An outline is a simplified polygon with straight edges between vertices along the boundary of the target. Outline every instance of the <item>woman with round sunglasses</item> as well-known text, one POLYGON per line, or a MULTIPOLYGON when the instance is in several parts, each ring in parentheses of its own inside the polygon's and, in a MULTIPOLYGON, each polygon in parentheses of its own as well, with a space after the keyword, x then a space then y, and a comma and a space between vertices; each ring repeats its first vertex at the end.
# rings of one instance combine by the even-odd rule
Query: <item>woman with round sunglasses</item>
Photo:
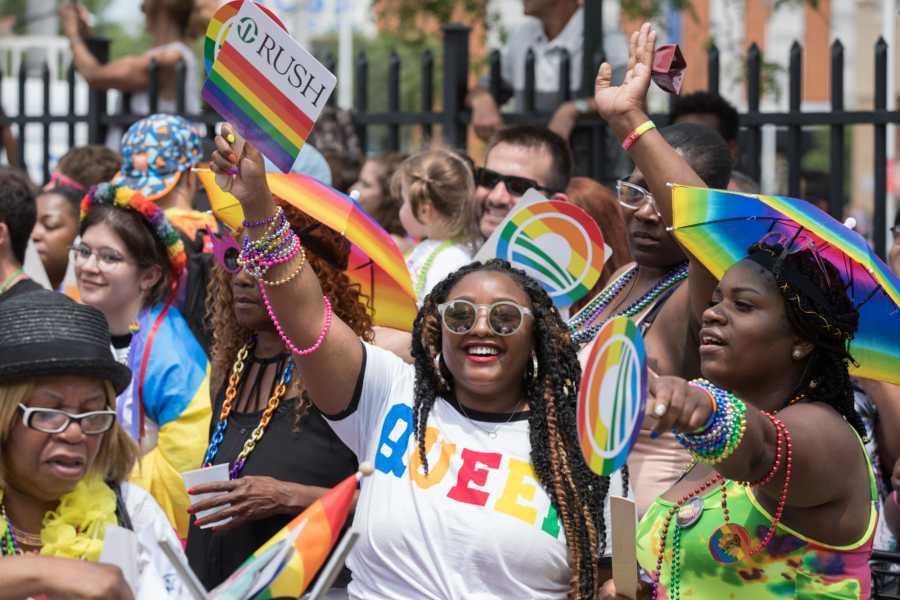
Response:
POLYGON ((622 478, 597 477, 584 463, 577 439, 575 406, 580 369, 563 322, 542 286, 502 260, 471 264, 450 275, 427 296, 413 327, 412 352, 416 364, 408 365, 390 353, 361 342, 351 328, 335 316, 315 276, 295 258, 256 258, 278 242, 267 229, 275 222, 276 205, 267 186, 261 155, 247 143, 236 163, 227 160, 232 151, 225 137, 219 137, 212 165, 217 174, 238 169, 231 192, 242 202, 251 237, 240 258, 257 269, 265 282, 294 277, 286 284, 261 288, 274 323, 294 350, 295 368, 316 405, 358 459, 374 461, 376 473, 362 484, 353 527, 362 534, 347 562, 355 577, 349 588, 350 598, 592 597, 609 574, 600 558, 609 553, 607 494, 624 495, 622 478))
MULTIPOLYGON (((694 460, 670 489, 659 496, 637 526, 637 557, 647 577, 635 592, 640 599, 668 600, 684 597, 750 599, 800 598, 867 599, 871 593, 869 563, 877 514, 877 498, 873 474, 863 444, 866 429, 856 411, 847 363, 854 360, 847 346, 857 332, 859 315, 839 271, 793 230, 759 240, 717 280, 694 255, 689 255, 691 274, 687 286, 692 303, 692 317, 702 324, 698 337, 702 375, 708 379, 654 378, 649 385, 648 411, 653 433, 671 430, 694 460)), ((647 23, 631 38, 631 67, 622 86, 610 87, 610 66, 601 65, 595 95, 598 108, 644 174, 665 222, 672 222, 670 183, 702 187, 702 180, 649 124, 643 106, 649 84, 656 35, 647 23)), ((613 582, 604 584, 601 598, 618 598, 613 582)))
MULTIPOLYGON (((132 594, 118 567, 98 563, 108 527, 115 524, 138 533, 155 522, 165 522, 165 514, 146 491, 126 481, 138 457, 138 448, 116 421, 116 396, 131 382, 131 372, 112 357, 108 324, 101 312, 52 291, 38 291, 0 304, 0 526, 0 598, 47 598, 131 600, 132 594)), ((151 553, 141 545, 137 558, 137 589, 142 585, 151 553)), ((184 590, 175 590, 172 597, 189 597, 184 590)))
POLYGON ((132 480, 151 492, 166 512, 181 539, 186 539, 189 525, 186 511, 190 503, 180 474, 197 468, 205 452, 206 432, 211 414, 208 392, 206 356, 181 314, 172 305, 176 298, 176 286, 187 260, 179 234, 171 225, 160 208, 129 188, 99 183, 92 188, 82 202, 81 241, 73 248, 75 273, 82 302, 101 310, 108 320, 114 351, 119 361, 131 369, 133 378, 118 400, 118 418, 121 425, 142 448, 141 468, 135 471, 132 480))

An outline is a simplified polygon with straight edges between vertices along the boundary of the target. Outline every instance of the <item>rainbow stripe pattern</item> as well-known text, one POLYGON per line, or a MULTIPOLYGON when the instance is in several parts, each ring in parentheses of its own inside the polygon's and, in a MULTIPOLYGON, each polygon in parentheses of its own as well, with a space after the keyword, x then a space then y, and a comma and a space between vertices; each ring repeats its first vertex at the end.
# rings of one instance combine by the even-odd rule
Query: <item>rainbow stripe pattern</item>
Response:
POLYGON ((497 241, 496 256, 509 261, 524 270, 543 285, 557 306, 566 306, 582 298, 598 282, 604 263, 604 246, 602 234, 595 221, 581 209, 571 203, 556 201, 546 201, 529 205, 513 214, 502 230, 497 241))
MULTIPOLYGON (((232 24, 232 20, 238 13, 245 0, 234 0, 220 7, 210 21, 204 43, 204 52, 206 72, 210 72, 215 62, 218 51, 232 24)), ((288 30, 279 19, 266 6, 258 5, 273 21, 286 31, 288 30)))
POLYGON ((624 464, 637 439, 645 413, 647 388, 647 363, 646 352, 642 337, 635 323, 627 317, 619 317, 608 322, 598 333, 581 381, 577 412, 578 437, 586 462, 593 471, 600 475, 610 475, 624 464))
POLYGON ((292 521, 248 558, 245 564, 268 548, 286 537, 288 533, 306 522, 302 530, 294 541, 295 552, 283 571, 257 599, 266 600, 282 597, 298 598, 306 589, 315 575, 324 563, 331 549, 335 544, 346 521, 361 473, 357 473, 349 477, 315 502, 292 521))
MULTIPOLYGON (((298 174, 267 173, 267 181, 273 194, 334 230, 343 233, 352 246, 347 274, 353 283, 359 284, 363 294, 369 298, 370 309, 375 325, 410 331, 417 313, 413 286, 402 255, 390 235, 361 208, 353 199, 310 177, 298 174)), ((207 191, 212 209, 217 217, 232 228, 239 227, 244 216, 240 204, 234 196, 221 190, 215 183, 213 172, 201 169, 197 174, 207 191)))
POLYGON ((683 186, 675 186, 672 193, 673 211, 673 233, 689 252, 699 259, 714 276, 720 278, 731 265, 747 256, 747 250, 771 231, 780 232, 791 238, 801 226, 803 233, 814 240, 823 259, 830 261, 840 271, 854 305, 861 304, 859 328, 849 346, 849 351, 860 366, 850 365, 850 374, 900 384, 900 370, 895 367, 900 354, 900 281, 873 251, 863 237, 807 202, 790 198, 743 194, 735 192, 683 186))

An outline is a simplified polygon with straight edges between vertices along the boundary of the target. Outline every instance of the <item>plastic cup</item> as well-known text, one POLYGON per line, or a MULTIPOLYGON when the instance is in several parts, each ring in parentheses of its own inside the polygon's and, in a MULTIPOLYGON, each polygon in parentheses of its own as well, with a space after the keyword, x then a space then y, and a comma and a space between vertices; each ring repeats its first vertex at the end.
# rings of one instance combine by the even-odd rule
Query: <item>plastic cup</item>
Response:
MULTIPOLYGON (((229 480, 229 465, 226 463, 187 472, 181 474, 187 490, 189 490, 200 484, 216 482, 225 482, 229 480)), ((215 497, 224 494, 224 492, 212 492, 212 493, 189 495, 190 500, 192 505, 206 499, 215 497)), ((231 506, 227 504, 196 514, 196 520, 202 521, 207 517, 231 506)), ((214 523, 205 524, 201 526, 202 530, 216 525, 221 525, 231 520, 230 518, 214 523)))

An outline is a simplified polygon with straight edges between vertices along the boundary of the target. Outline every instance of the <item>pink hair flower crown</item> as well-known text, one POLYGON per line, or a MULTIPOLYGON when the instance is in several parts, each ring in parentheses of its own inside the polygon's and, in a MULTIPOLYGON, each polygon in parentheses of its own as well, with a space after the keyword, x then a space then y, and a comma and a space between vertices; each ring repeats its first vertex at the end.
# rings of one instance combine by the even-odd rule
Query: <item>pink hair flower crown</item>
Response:
POLYGON ((166 248, 173 276, 177 279, 187 266, 187 259, 183 243, 176 229, 172 226, 161 208, 142 195, 127 187, 114 185, 110 183, 101 183, 92 187, 81 202, 81 217, 82 221, 91 209, 99 204, 111 204, 138 212, 150 226, 166 248))

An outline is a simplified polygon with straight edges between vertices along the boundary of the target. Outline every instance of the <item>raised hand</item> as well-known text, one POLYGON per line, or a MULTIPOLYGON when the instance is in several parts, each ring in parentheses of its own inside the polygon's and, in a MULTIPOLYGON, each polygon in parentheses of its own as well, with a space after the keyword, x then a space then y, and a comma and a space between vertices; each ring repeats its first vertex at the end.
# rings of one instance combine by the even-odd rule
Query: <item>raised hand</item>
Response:
POLYGON ((248 205, 257 205, 270 196, 266 179, 265 164, 262 154, 249 142, 244 143, 239 156, 235 154, 232 143, 228 141, 228 136, 233 136, 234 131, 230 123, 222 126, 221 133, 215 139, 217 150, 212 154, 210 168, 213 173, 233 176, 233 184, 230 193, 239 200, 247 213, 248 205))
POLYGON ((600 115, 610 123, 623 116, 635 112, 644 113, 646 97, 651 80, 651 72, 657 32, 651 30, 651 23, 645 23, 640 30, 632 35, 629 48, 628 70, 621 86, 611 86, 612 67, 607 63, 603 63, 599 70, 595 84, 595 102, 600 115))

